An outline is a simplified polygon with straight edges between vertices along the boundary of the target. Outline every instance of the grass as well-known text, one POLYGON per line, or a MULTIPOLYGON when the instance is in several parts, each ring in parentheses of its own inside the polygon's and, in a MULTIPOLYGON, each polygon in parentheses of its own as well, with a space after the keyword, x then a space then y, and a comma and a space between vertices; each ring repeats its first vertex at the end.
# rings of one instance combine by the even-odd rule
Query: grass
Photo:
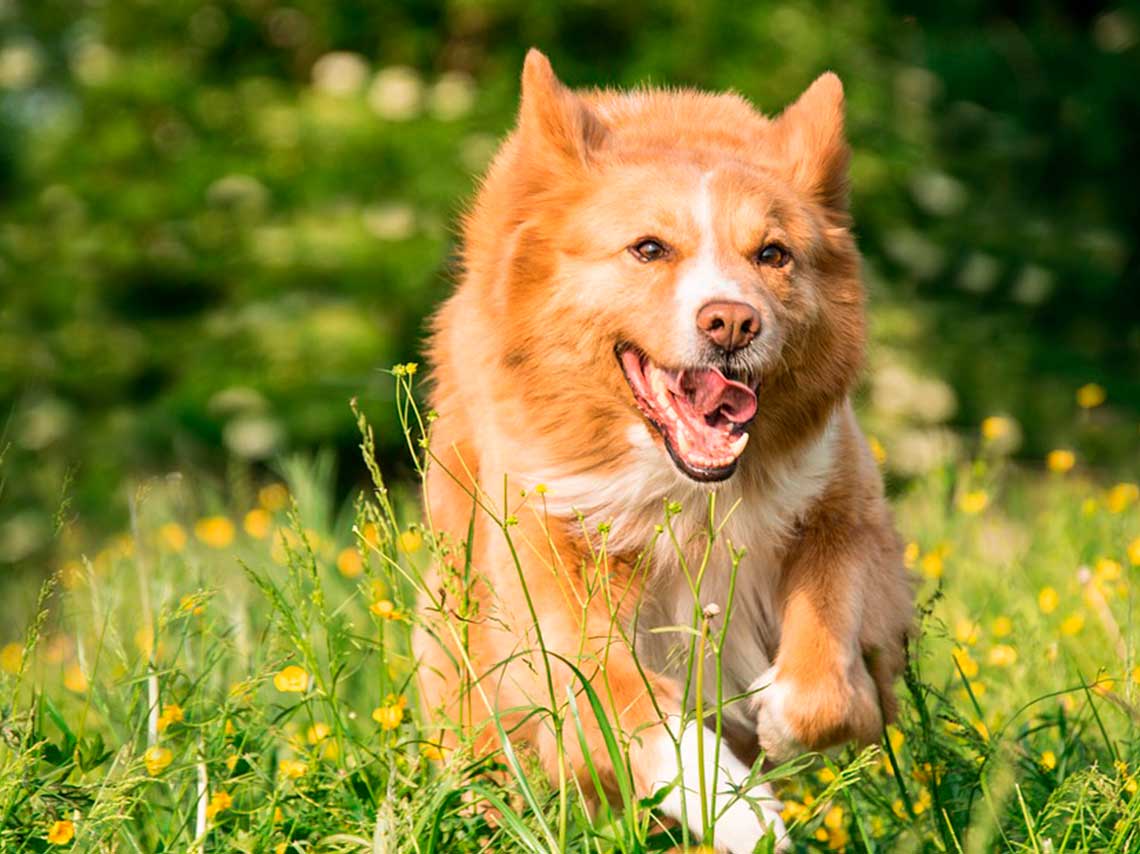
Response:
MULTIPOLYGON (((668 849, 686 840, 664 826, 619 773, 620 810, 593 802, 595 780, 549 784, 522 743, 493 757, 475 757, 466 744, 444 753, 435 726, 419 717, 411 639, 420 577, 438 555, 431 531, 421 527, 415 501, 391 492, 380 479, 345 508, 333 506, 330 465, 319 459, 284 464, 282 481, 266 484, 244 506, 200 500, 185 483, 151 483, 135 495, 131 528, 94 555, 70 559, 45 584, 30 625, 0 630, 0 843, 2 852, 59 850, 116 851, 636 852, 668 849)), ((797 850, 982 852, 1132 851, 1140 845, 1138 682, 1133 576, 1140 571, 1140 505, 1135 484, 1101 484, 1055 457, 1051 474, 1017 468, 999 453, 1000 442, 982 440, 976 456, 901 487, 895 506, 921 596, 921 633, 900 686, 902 713, 877 747, 803 759, 769 773, 784 800, 797 850)), ((533 713, 560 720, 573 738, 587 705, 605 722, 606 699, 584 689, 533 713)), ((399 409, 411 450, 423 459, 422 428, 407 371, 397 371, 399 409)), ((626 735, 603 725, 611 758, 623 768, 626 735)), ((694 643, 718 642, 707 616, 695 615, 694 643)), ((371 434, 362 419, 362 449, 371 461, 371 434)))

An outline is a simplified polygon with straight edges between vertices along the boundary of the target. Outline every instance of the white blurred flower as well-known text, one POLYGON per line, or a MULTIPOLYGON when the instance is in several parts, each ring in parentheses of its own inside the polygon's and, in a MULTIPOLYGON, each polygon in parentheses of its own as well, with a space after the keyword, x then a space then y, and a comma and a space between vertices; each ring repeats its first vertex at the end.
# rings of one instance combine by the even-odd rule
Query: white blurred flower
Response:
POLYGON ((243 416, 232 420, 223 428, 223 440, 227 448, 236 455, 246 459, 264 459, 270 457, 279 450, 283 437, 283 432, 279 424, 271 419, 258 416, 243 416))
POLYGON ((423 98, 423 83, 421 77, 414 69, 404 66, 393 66, 381 70, 376 74, 368 94, 368 102, 376 114, 382 118, 391 121, 405 121, 416 117, 421 110, 423 98))
POLYGON ((429 95, 429 108, 433 116, 444 121, 456 120, 468 114, 474 106, 476 94, 475 82, 468 74, 461 72, 448 72, 443 74, 432 88, 429 95))
POLYGON ((358 54, 349 52, 330 52, 317 59, 312 68, 312 78, 314 89, 328 95, 344 97, 354 95, 362 89, 366 81, 369 69, 365 59, 358 54))
POLYGON ((0 49, 0 87, 11 89, 24 89, 34 85, 42 69, 42 57, 39 49, 34 42, 24 41, 10 44, 0 49))
POLYGON ((956 437, 948 430, 940 428, 905 430, 894 436, 891 442, 891 451, 888 463, 891 469, 905 475, 916 476, 927 473, 955 459, 959 452, 959 443, 956 437))
POLYGON ((944 422, 955 413, 957 405, 956 396, 948 384, 937 378, 919 376, 905 367, 897 364, 884 366, 872 378, 872 405, 884 415, 910 419, 929 424, 944 422))
POLYGON ((414 234, 416 226, 415 212, 410 205, 403 203, 389 203, 366 207, 362 213, 364 227, 371 235, 381 240, 397 241, 407 239, 414 234))

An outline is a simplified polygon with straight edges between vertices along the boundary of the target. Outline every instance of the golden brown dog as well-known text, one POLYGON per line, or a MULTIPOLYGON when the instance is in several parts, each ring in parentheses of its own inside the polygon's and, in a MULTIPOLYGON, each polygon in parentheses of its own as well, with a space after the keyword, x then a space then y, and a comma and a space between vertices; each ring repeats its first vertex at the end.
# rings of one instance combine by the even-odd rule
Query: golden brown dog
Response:
MULTIPOLYGON (((783 837, 778 805, 767 786, 745 783, 758 752, 774 759, 851 740, 874 742, 894 708, 892 689, 912 616, 912 597, 877 469, 848 400, 862 361, 865 339, 864 292, 848 212, 843 93, 839 78, 826 73, 777 118, 766 118, 737 95, 655 89, 577 93, 560 85, 544 55, 532 50, 525 63, 518 125, 496 156, 465 222, 462 281, 435 319, 430 355, 433 371, 432 461, 425 487, 431 529, 450 556, 428 585, 431 596, 417 642, 424 698, 432 713, 474 733, 481 750, 495 747, 496 722, 535 750, 549 771, 587 776, 587 760, 614 782, 600 728, 592 715, 565 715, 566 693, 582 689, 567 661, 583 673, 627 737, 631 774, 638 796, 673 785, 661 808, 730 852, 749 852, 768 829, 783 837), (723 741, 685 712, 696 704, 690 641, 708 623, 707 667, 722 631, 720 696, 723 706, 723 741), (696 789, 717 776, 705 828, 696 789), (532 714, 563 704, 561 716, 532 714)), ((717 705, 711 669, 700 702, 706 713, 717 705)))

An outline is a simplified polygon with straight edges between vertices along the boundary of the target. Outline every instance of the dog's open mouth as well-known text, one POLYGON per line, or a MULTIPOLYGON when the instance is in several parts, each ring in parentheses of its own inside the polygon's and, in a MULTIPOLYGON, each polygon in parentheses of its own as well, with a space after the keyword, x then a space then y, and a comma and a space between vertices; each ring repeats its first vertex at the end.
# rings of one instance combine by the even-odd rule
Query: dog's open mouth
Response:
POLYGON ((720 481, 732 475, 748 440, 747 427, 757 413, 757 390, 727 376, 714 367, 687 368, 672 370, 661 367, 630 345, 617 348, 618 359, 641 412, 663 437, 671 457, 684 474, 698 481, 720 481))

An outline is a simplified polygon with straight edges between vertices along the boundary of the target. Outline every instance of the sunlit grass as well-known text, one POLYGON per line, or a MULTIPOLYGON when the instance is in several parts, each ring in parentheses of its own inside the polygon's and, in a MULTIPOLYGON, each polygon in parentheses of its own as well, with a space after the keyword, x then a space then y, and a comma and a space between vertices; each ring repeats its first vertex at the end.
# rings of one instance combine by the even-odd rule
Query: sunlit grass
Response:
MULTIPOLYGON (((28 626, 0 628, 0 850, 402 851, 664 851, 675 844, 647 804, 626 800, 623 813, 596 808, 572 780, 553 787, 537 774, 524 744, 495 757, 474 757, 466 744, 445 750, 437 726, 420 718, 410 640, 422 574, 439 550, 412 501, 397 501, 380 480, 346 507, 333 507, 330 468, 320 460, 285 464, 283 480, 262 485, 251 504, 198 510, 178 485, 150 484, 134 497, 132 526, 95 554, 71 556, 45 586, 39 611, 28 626)), ((922 608, 922 630, 899 688, 903 711, 877 748, 809 759, 776 776, 796 845, 802 850, 1129 851, 1140 845, 1139 752, 1135 728, 1140 682, 1134 622, 1134 575, 1140 571, 1140 504, 1135 483, 1101 484, 1082 476, 1070 457, 1051 455, 1034 473, 1013 468, 1000 453, 1002 423, 982 424, 978 459, 949 466, 906 486, 895 502, 922 608)), ((420 416, 407 394, 414 375, 397 371, 409 450, 424 460, 420 416)), ((585 691, 572 704, 546 709, 573 728, 581 707, 603 701, 585 691)), ((370 434, 362 421, 364 453, 372 454, 370 434)), ((612 748, 620 765, 623 743, 615 732, 612 748)))

